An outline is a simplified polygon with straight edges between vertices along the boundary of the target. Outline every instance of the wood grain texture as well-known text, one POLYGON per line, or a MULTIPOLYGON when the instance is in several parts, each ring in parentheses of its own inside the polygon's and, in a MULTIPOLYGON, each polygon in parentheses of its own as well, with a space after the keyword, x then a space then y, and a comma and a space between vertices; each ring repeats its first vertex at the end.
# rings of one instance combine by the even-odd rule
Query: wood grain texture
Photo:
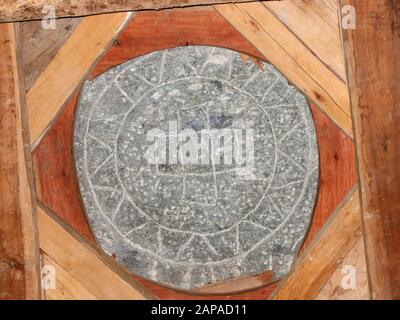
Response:
POLYGON ((44 6, 50 6, 54 7, 58 17, 63 17, 82 16, 123 11, 150 10, 155 10, 169 8, 174 8, 201 5, 217 4, 226 3, 252 1, 250 0, 156 0, 158 1, 150 0, 38 0, 26 2, 27 1, 3 0, 0 4, 0 22, 5 22, 31 20, 41 20, 45 14, 42 11, 44 6))
POLYGON ((373 1, 347 0, 340 3, 353 5, 356 11, 356 28, 343 30, 345 54, 348 70, 348 80, 350 92, 358 162, 359 186, 361 193, 362 208, 367 257, 367 262, 373 299, 400 299, 400 203, 399 199, 400 181, 400 132, 399 128, 400 116, 400 61, 399 57, 400 41, 400 5, 398 1, 381 0, 373 1))
POLYGON ((85 288, 99 299, 133 299, 137 300, 154 298, 155 297, 135 281, 134 281, 128 272, 117 264, 112 258, 98 249, 59 219, 47 209, 41 205, 37 206, 38 216, 38 221, 40 249, 53 260, 71 277, 75 279, 85 288))
POLYGON ((240 277, 231 279, 224 281, 218 282, 198 288, 193 289, 194 293, 202 294, 207 295, 219 295, 237 293, 244 292, 265 286, 270 284, 274 279, 274 273, 271 271, 267 271, 262 273, 254 275, 240 277))
POLYGON ((42 252, 42 265, 45 267, 53 267, 55 272, 55 288, 45 288, 43 291, 45 300, 97 300, 98 298, 69 273, 58 264, 50 257, 46 254, 42 252))
POLYGON ((302 0, 291 0, 289 1, 278 1, 264 2, 264 5, 295 35, 308 47, 313 54, 317 57, 342 80, 346 82, 346 75, 344 59, 342 52, 341 38, 340 33, 338 19, 338 4, 337 0, 310 0, 306 1, 302 0))
MULTIPOLYGON (((256 55, 258 60, 261 54, 245 39, 211 8, 200 9, 186 9, 170 11, 138 13, 121 34, 118 39, 94 69, 91 77, 118 64, 142 54, 168 47, 178 46, 184 44, 201 44, 218 45, 234 49, 249 54, 243 59, 247 59, 252 55, 256 55), (190 25, 190 33, 181 32, 190 25), (192 19, 197 19, 195 23, 191 23, 192 19)), ((340 202, 355 182, 354 155, 352 141, 334 125, 332 121, 315 106, 311 106, 317 130, 318 142, 320 149, 321 173, 320 189, 312 224, 304 246, 307 246, 326 221, 334 209, 340 202)), ((35 150, 35 166, 42 169, 36 176, 36 184, 50 183, 47 173, 56 178, 52 179, 53 187, 59 191, 52 194, 51 188, 42 188, 38 186, 41 199, 46 199, 46 203, 57 209, 57 214, 77 230, 88 229, 85 221, 83 211, 76 209, 80 207, 79 197, 71 196, 70 187, 74 185, 69 171, 73 162, 71 151, 64 136, 72 137, 72 115, 74 106, 72 101, 59 117, 56 124, 48 133, 35 150), (77 201, 72 212, 68 208, 68 201, 73 202, 77 201), (57 139, 64 143, 57 144, 57 139), (66 206, 57 204, 65 202, 66 206), (37 158, 36 153, 42 154, 37 158)), ((271 285, 239 295, 222 295, 204 296, 185 293, 163 287, 135 276, 132 277, 161 299, 266 299, 275 288, 276 284, 271 285)), ((258 63, 256 59, 252 58, 254 62, 258 63)))
POLYGON ((39 299, 41 295, 40 282, 39 251, 38 247, 34 189, 29 145, 29 139, 24 85, 21 73, 20 40, 20 31, 18 25, 10 24, 0 24, 0 31, 0 165, 0 299, 39 299))
MULTIPOLYGON (((218 5, 214 7, 246 38, 297 87, 314 103, 320 107, 340 128, 350 136, 352 135, 352 130, 348 92, 346 83, 341 79, 327 66, 295 35, 266 7, 262 3, 255 2, 251 3, 218 5)), ((320 33, 318 37, 325 37, 324 33, 320 33)), ((311 6, 314 2, 308 2, 311 6)), ((335 54, 341 55, 341 51, 335 54)))
POLYGON ((67 100, 71 96, 95 63, 106 51, 129 18, 131 14, 121 13, 116 14, 87 17, 81 22, 66 42, 60 49, 58 53, 47 67, 40 75, 27 94, 27 100, 31 141, 34 146, 40 138, 41 138, 59 113, 67 100))
POLYGON ((340 263, 335 271, 316 297, 316 300, 370 300, 367 275, 366 269, 365 252, 363 239, 361 236, 347 255, 340 263), (354 278, 354 288, 352 282, 354 278))
POLYGON ((22 39, 23 71, 25 79, 25 86, 26 90, 29 90, 39 75, 48 65, 75 29, 82 19, 79 18, 68 18, 64 19, 58 19, 56 22, 56 29, 42 29, 42 21, 22 22, 22 39))
POLYGON ((284 281, 283 280, 274 294, 274 299, 281 300, 310 300, 314 299, 335 271, 339 262, 346 256, 354 245, 362 235, 361 224, 360 206, 358 193, 354 188, 342 202, 326 223, 314 240, 298 259, 294 266, 292 271, 284 281))

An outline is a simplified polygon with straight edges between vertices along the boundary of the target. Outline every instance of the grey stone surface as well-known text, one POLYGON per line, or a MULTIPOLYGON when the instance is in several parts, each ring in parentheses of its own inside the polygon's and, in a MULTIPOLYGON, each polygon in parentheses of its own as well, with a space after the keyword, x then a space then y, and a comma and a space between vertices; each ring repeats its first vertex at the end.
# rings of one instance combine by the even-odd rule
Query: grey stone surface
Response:
POLYGON ((190 46, 159 51, 130 61, 114 68, 85 84, 75 118, 74 151, 80 189, 92 229, 99 243, 106 252, 115 254, 119 262, 132 271, 146 278, 179 288, 188 289, 234 277, 272 270, 278 278, 287 273, 309 226, 318 183, 318 154, 314 124, 305 98, 270 64, 264 63, 262 70, 251 61, 244 62, 236 52, 220 48, 201 46, 190 46), (192 129, 199 133, 204 129, 254 129, 254 171, 240 175, 236 164, 217 163, 214 157, 209 165, 191 164, 172 164, 148 165, 144 155, 150 144, 146 139, 146 133, 155 128, 167 131, 169 121, 177 121, 179 129, 192 129))

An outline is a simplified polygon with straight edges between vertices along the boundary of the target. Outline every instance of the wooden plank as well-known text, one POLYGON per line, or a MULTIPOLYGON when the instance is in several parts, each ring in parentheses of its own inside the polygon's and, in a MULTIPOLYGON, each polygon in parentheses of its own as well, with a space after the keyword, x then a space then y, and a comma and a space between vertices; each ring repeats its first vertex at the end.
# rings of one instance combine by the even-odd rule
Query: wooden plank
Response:
POLYGON ((47 209, 39 205, 38 210, 39 242, 41 250, 53 260, 67 273, 98 298, 103 299, 149 299, 154 298, 149 292, 135 282, 129 273, 121 267, 109 256, 102 252, 64 223, 47 209))
POLYGON ((369 300, 369 294, 368 281, 366 267, 364 242, 361 236, 348 254, 340 263, 337 269, 330 278, 321 290, 316 297, 316 300, 369 300))
POLYGON ((293 0, 289 1, 277 1, 265 2, 264 5, 295 35, 330 69, 342 80, 346 81, 346 75, 344 59, 342 51, 341 39, 338 18, 338 4, 337 0, 310 0, 306 1, 302 0, 293 0))
POLYGON ((270 284, 273 280, 274 275, 272 271, 267 271, 262 273, 254 275, 240 277, 203 286, 204 287, 195 288, 193 291, 198 294, 213 295, 233 294, 247 291, 262 287, 270 284))
POLYGON ((268 285, 255 290, 251 290, 247 292, 236 294, 209 294, 205 295, 200 293, 184 292, 158 285, 152 282, 142 279, 138 277, 137 280, 140 283, 144 285, 157 297, 162 300, 264 300, 268 299, 274 290, 276 289, 277 283, 272 283, 268 285))
POLYGON ((44 299, 47 300, 97 300, 97 297, 86 288, 77 280, 61 267, 50 257, 44 253, 42 255, 43 267, 50 267, 54 268, 55 274, 55 288, 44 288, 44 299))
POLYGON ((95 63, 105 52, 112 43, 130 17, 130 14, 122 13, 88 17, 82 20, 82 21, 59 51, 55 57, 45 70, 40 75, 27 94, 27 103, 28 107, 31 141, 34 146, 40 138, 41 138, 60 111, 69 97, 71 96, 95 63))
MULTIPOLYGON (((219 5, 215 6, 220 13, 240 32, 273 64, 296 86, 317 105, 345 132, 351 136, 352 130, 348 92, 346 84, 319 59, 270 11, 262 3, 255 2, 251 3, 219 5)), ((325 37, 321 33, 319 37, 325 37)))
POLYGON ((298 259, 291 272, 278 288, 274 295, 274 299, 280 300, 295 299, 314 299, 336 269, 339 261, 343 259, 361 236, 361 223, 360 208, 358 192, 353 189, 343 201, 336 211, 330 218, 325 226, 303 254, 298 259))
POLYGON ((39 299, 41 295, 40 282, 39 252, 38 247, 35 211, 35 201, 31 167, 31 161, 29 149, 29 138, 27 126, 24 83, 21 74, 20 41, 20 31, 18 25, 10 24, 0 24, 0 31, 0 165, 0 299, 39 299))
POLYGON ((23 67, 23 71, 25 79, 25 84, 26 90, 29 90, 39 75, 48 65, 81 21, 81 18, 68 18, 57 20, 56 27, 55 29, 42 29, 42 21, 32 21, 22 23, 22 45, 23 67))
POLYGON ((399 129, 400 115, 400 61, 399 57, 400 41, 400 3, 396 1, 379 0, 375 1, 347 0, 341 1, 342 5, 349 4, 354 6, 356 14, 356 29, 344 29, 344 44, 347 66, 357 152, 359 177, 359 187, 361 191, 362 209, 365 232, 367 262, 373 299, 400 299, 400 203, 399 199, 400 181, 400 133, 399 129))
POLYGON ((73 0, 36 0, 34 1, 3 1, 0 4, 0 22, 5 22, 29 20, 39 20, 43 19, 44 13, 42 13, 43 7, 48 6, 52 6, 55 10, 57 17, 64 17, 81 16, 124 11, 147 10, 154 10, 192 6, 199 5, 203 5, 251 1, 253 0, 156 0, 158 1, 150 0, 73 0))

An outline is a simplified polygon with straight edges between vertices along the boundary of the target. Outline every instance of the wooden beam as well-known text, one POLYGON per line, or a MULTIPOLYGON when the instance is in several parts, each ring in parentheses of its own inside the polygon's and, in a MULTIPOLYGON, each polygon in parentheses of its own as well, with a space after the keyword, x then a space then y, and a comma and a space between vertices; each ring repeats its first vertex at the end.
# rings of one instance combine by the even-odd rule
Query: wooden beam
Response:
POLYGON ((128 13, 117 13, 115 14, 103 15, 84 18, 66 42, 60 49, 55 57, 47 67, 40 75, 27 94, 27 103, 28 107, 31 141, 34 147, 53 122, 68 99, 82 82, 91 69, 98 60, 106 51, 132 16, 128 13))
POLYGON ((356 29, 343 30, 345 54, 347 65, 358 163, 359 178, 367 257, 367 267, 369 271, 372 299, 400 299, 400 202, 399 198, 400 182, 400 59, 400 5, 399 1, 378 0, 374 1, 352 0, 342 0, 341 5, 354 5, 356 16, 356 29))
POLYGON ((21 59, 20 60, 19 26, 12 24, 0 24, 0 299, 37 299, 41 297, 40 281, 39 252, 37 238, 37 229, 35 214, 35 201, 31 165, 31 158, 29 150, 29 141, 24 85, 20 67, 21 59))
POLYGON ((65 19, 59 19, 55 29, 43 29, 41 21, 31 21, 22 23, 22 52, 24 65, 23 66, 23 71, 25 78, 25 84, 26 90, 29 90, 37 78, 45 69, 52 60, 81 21, 81 18, 69 18, 65 19))
POLYGON ((346 75, 344 59, 342 51, 341 37, 338 20, 338 4, 337 0, 311 0, 305 1, 276 1, 264 2, 265 6, 323 62, 342 80, 346 80, 346 75))
MULTIPOLYGON (((283 74, 313 102, 319 107, 345 132, 351 137, 352 130, 348 92, 346 83, 334 72, 309 48, 283 24, 269 8, 258 2, 251 3, 216 5, 215 8, 241 33, 283 74)), ((321 30, 317 37, 330 37, 321 30)), ((342 55, 341 49, 336 55, 342 55)))
POLYGON ((368 281, 366 267, 365 251, 363 237, 360 237, 350 251, 339 264, 336 270, 320 291, 316 297, 316 300, 370 300, 368 281))
MULTIPOLYGON (((88 241, 79 235, 71 228, 42 205, 38 205, 38 217, 40 248, 48 258, 48 263, 56 268, 56 279, 59 289, 62 280, 62 286, 76 298, 78 293, 73 291, 78 285, 85 294, 79 298, 88 298, 88 292, 99 299, 133 299, 138 300, 155 298, 148 291, 134 281, 132 276, 124 269, 117 264, 113 258, 107 255, 88 241), (62 278, 57 279, 57 270, 61 271, 62 278), (51 261, 55 262, 54 266, 51 261)), ((47 292, 46 296, 51 295, 51 292, 47 292)), ((57 296, 63 295, 58 293, 57 296)))
POLYGON ((230 279, 231 280, 222 281, 215 283, 196 288, 193 291, 194 293, 206 295, 230 295, 239 293, 244 292, 265 286, 274 282, 274 275, 273 271, 268 271, 257 274, 248 276, 244 276, 230 279))
POLYGON ((36 0, 34 1, 3 1, 0 4, 0 22, 20 21, 29 20, 41 20, 45 15, 42 9, 46 6, 52 6, 55 10, 57 17, 62 17, 83 16, 106 13, 126 11, 149 10, 157 10, 161 9, 183 7, 201 5, 219 4, 226 3, 255 1, 253 0, 156 0, 158 1, 150 0, 36 0))
POLYGON ((42 264, 47 267, 50 266, 54 268, 55 276, 55 287, 52 288, 50 287, 43 290, 44 298, 46 300, 98 300, 98 298, 77 280, 68 272, 58 265, 51 257, 44 253, 42 255, 42 264))
POLYGON ((281 283, 274 294, 274 299, 280 300, 305 299, 314 299, 337 268, 338 263, 342 260, 361 237, 361 223, 359 199, 358 193, 354 188, 346 197, 329 219, 326 224, 313 241, 299 258, 293 268, 292 272, 281 283))

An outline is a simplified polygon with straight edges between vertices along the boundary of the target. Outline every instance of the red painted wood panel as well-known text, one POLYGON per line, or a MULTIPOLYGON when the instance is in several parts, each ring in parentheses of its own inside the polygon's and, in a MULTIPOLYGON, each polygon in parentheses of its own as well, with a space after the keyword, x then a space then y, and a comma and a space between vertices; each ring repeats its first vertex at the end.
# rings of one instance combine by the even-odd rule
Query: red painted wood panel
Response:
POLYGON ((333 211, 356 182, 354 145, 352 140, 331 121, 326 114, 321 111, 314 105, 310 105, 316 129, 319 150, 320 164, 320 174, 318 195, 311 225, 309 231, 303 244, 302 250, 304 250, 324 224, 333 211))
POLYGON ((256 57, 263 58, 260 52, 256 49, 217 12, 212 8, 209 7, 201 9, 183 9, 167 10, 156 12, 138 12, 132 21, 121 34, 119 38, 97 65, 94 69, 89 78, 99 75, 111 67, 124 62, 132 58, 155 51, 180 46, 196 44, 197 45, 207 45, 218 46, 233 49, 256 57))
POLYGON ((66 221, 82 235, 90 240, 94 240, 81 203, 80 198, 73 159, 72 150, 72 141, 74 113, 77 100, 76 94, 69 102, 49 133, 45 135, 42 141, 35 149, 33 153, 33 162, 37 197, 41 202, 66 221))

